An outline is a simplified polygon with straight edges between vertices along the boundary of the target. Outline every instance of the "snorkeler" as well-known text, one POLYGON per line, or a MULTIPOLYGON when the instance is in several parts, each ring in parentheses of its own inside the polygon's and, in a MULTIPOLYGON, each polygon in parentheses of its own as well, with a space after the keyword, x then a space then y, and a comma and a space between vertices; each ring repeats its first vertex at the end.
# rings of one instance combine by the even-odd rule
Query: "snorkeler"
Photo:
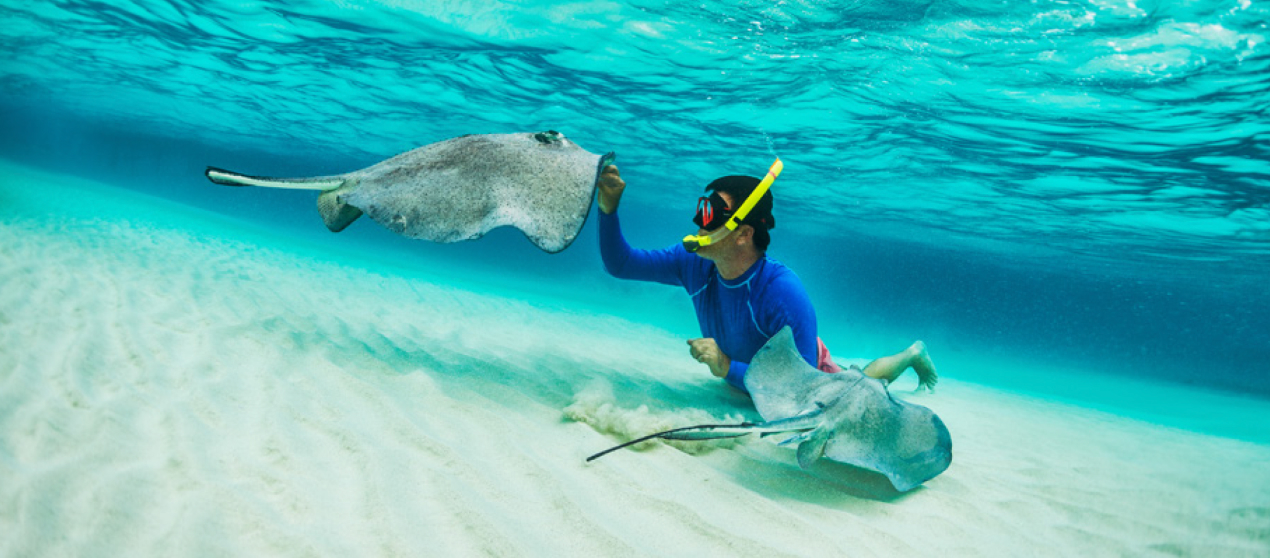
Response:
MULTIPOLYGON (((770 337, 787 325, 792 329, 798 351, 809 364, 830 373, 839 369, 818 337, 815 310, 799 278, 788 267, 765 255, 775 223, 772 213, 774 199, 769 187, 782 168, 778 159, 764 180, 749 176, 723 176, 705 187, 709 195, 699 198, 693 222, 699 227, 697 234, 685 238, 683 243, 659 250, 632 249, 622 235, 616 210, 626 185, 615 165, 606 166, 598 182, 600 217, 600 249, 606 270, 616 278, 649 281, 682 287, 690 294, 703 337, 688 340, 690 355, 733 386, 746 392, 744 378, 749 362, 770 337)), ((938 377, 923 342, 917 341, 904 351, 872 361, 862 371, 867 375, 890 383, 910 367, 918 374, 920 388, 933 389, 938 377)))

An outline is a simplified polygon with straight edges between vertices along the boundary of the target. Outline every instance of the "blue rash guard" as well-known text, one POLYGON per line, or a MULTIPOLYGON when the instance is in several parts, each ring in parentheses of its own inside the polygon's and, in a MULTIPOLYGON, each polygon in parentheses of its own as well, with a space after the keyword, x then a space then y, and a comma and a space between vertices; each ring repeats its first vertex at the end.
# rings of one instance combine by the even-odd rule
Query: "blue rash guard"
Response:
POLYGON ((767 340, 785 326, 791 326, 798 351, 811 366, 817 366, 818 350, 816 319, 812 304, 798 277, 788 268, 774 259, 763 257, 736 279, 726 280, 719 276, 715 263, 690 253, 680 244, 656 251, 632 249, 622 235, 618 216, 600 211, 600 246, 605 269, 616 278, 659 282, 664 284, 681 286, 689 293, 704 337, 715 339, 721 351, 732 360, 725 381, 746 392, 744 379, 748 364, 767 340))

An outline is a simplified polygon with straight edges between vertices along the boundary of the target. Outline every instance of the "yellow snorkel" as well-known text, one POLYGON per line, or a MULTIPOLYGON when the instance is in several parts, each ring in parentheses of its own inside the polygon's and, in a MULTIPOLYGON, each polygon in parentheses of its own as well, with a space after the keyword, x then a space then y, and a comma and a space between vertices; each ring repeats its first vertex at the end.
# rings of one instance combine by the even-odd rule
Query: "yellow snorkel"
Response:
POLYGON ((737 211, 720 227, 713 232, 706 235, 690 235, 683 238, 683 246, 688 252, 695 253, 702 247, 717 243, 725 238, 738 227, 748 214, 769 189, 771 185, 781 172, 783 168, 783 164, 778 157, 770 168, 766 176, 746 199, 737 211))

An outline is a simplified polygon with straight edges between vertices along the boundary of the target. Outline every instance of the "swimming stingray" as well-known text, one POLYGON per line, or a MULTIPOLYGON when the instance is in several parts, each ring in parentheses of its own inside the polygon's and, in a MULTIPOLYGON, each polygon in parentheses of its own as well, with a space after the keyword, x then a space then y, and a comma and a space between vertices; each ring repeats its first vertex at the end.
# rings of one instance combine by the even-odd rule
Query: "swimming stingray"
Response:
POLYGON ((836 373, 825 373, 807 364, 796 348, 790 328, 785 327, 766 343, 752 360, 746 374, 745 383, 764 422, 729 425, 701 425, 675 429, 647 436, 615 447, 590 457, 588 462, 614 450, 656 437, 683 440, 699 440, 734 437, 757 433, 764 436, 781 433, 794 433, 780 445, 797 444, 797 461, 804 470, 821 457, 877 471, 887 476, 897 491, 908 491, 946 470, 952 459, 950 434, 942 421, 930 409, 892 398, 882 381, 867 377, 853 366, 836 373))
POLYGON ((466 135, 417 148, 358 171, 340 175, 300 178, 271 178, 248 176, 208 166, 205 174, 212 182, 232 186, 255 186, 319 190, 318 209, 328 229, 338 233, 363 214, 402 236, 445 243, 479 238, 495 227, 509 225, 518 228, 538 247, 552 254, 566 249, 576 237, 588 216, 600 171, 616 158, 612 152, 602 156, 588 152, 556 131, 490 135, 466 135))

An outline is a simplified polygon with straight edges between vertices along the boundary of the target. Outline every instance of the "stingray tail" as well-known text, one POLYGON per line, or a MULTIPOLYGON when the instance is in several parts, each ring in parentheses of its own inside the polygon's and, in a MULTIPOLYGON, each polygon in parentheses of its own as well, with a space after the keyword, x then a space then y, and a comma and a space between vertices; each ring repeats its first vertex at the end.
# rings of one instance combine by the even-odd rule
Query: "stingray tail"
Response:
POLYGON ((336 176, 301 178, 280 178, 249 176, 210 166, 204 171, 208 179, 214 183, 229 186, 239 187, 248 186, 278 188, 315 190, 323 192, 318 199, 318 208, 325 224, 331 232, 340 232, 362 215, 362 211, 344 201, 342 196, 357 184, 357 180, 336 176))
POLYGON ((618 450, 655 438, 691 441, 738 437, 755 432, 755 424, 746 422, 738 424, 726 425, 699 425, 672 429, 644 436, 615 446, 590 456, 585 460, 589 462, 618 450))
POLYGON ((819 414, 819 409, 813 412, 786 419, 761 423, 744 422, 737 424, 708 424, 677 428, 644 436, 613 447, 588 457, 586 461, 590 462, 609 453, 655 438, 685 441, 700 441, 716 439, 741 437, 750 434, 768 435, 791 432, 803 433, 811 430, 817 426, 808 420, 819 414))
POLYGON ((327 191, 336 189, 345 184, 346 179, 339 176, 334 176, 306 178, 280 178, 249 176, 210 166, 206 169, 205 174, 209 180, 217 184, 236 187, 249 186, 327 191))

